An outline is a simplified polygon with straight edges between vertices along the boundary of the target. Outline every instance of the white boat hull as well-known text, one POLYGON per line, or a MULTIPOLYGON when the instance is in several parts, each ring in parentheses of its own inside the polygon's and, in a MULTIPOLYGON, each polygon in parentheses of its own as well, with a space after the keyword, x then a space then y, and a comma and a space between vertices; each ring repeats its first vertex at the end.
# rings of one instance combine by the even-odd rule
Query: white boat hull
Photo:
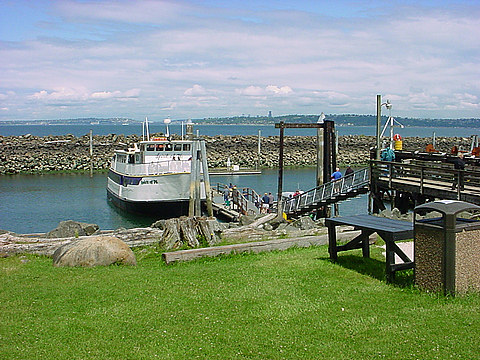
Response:
MULTIPOLYGON (((178 173, 149 176, 126 176, 110 170, 107 185, 107 192, 109 200, 116 206, 126 211, 135 213, 150 214, 162 218, 170 218, 188 214, 191 175, 188 173, 178 173)), ((201 199, 205 201, 205 190, 202 182, 200 187, 201 191, 201 199)))

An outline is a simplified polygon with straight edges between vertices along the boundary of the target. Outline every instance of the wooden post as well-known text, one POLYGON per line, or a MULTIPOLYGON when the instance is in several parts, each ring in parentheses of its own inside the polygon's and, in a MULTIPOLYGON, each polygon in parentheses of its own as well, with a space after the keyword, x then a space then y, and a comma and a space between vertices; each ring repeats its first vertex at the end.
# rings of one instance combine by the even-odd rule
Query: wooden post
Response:
POLYGON ((257 159, 256 170, 258 170, 260 165, 261 151, 261 130, 258 130, 258 155, 257 159))
POLYGON ((317 151, 317 162, 316 181, 316 185, 319 186, 323 184, 324 183, 323 179, 324 159, 324 129, 319 127, 318 129, 317 127, 317 145, 316 143, 317 151))
POLYGON ((324 163, 323 161, 324 166, 323 177, 324 183, 330 182, 330 177, 334 170, 333 170, 336 166, 335 145, 334 126, 334 122, 330 120, 326 120, 324 124, 325 133, 324 134, 325 138, 324 153, 324 163))
POLYGON ((90 162, 90 177, 93 177, 93 131, 94 130, 90 129, 90 139, 89 144, 90 162))
POLYGON ((210 185, 208 165, 205 141, 201 140, 200 144, 201 152, 202 163, 204 183, 205 187, 206 201, 207 213, 209 217, 213 217, 212 198, 211 187, 210 185))
POLYGON ((195 213, 195 187, 196 165, 196 161, 195 157, 196 151, 196 141, 192 142, 192 157, 191 164, 190 183, 189 204, 189 217, 193 217, 195 213))
POLYGON ((283 211, 282 204, 283 182, 283 168, 284 146, 284 126, 285 124, 282 120, 280 123, 280 137, 279 160, 279 165, 278 180, 277 203, 277 214, 278 216, 282 216, 283 211))
POLYGON ((380 140, 381 130, 381 95, 377 95, 377 109, 376 134, 376 160, 380 160, 380 153, 381 143, 380 145, 381 139, 380 140))
POLYGON ((200 141, 198 140, 194 141, 198 144, 196 145, 195 160, 196 164, 195 185, 195 199, 194 197, 195 207, 194 216, 201 216, 201 204, 200 175, 200 164, 201 166, 200 159, 201 158, 200 141))

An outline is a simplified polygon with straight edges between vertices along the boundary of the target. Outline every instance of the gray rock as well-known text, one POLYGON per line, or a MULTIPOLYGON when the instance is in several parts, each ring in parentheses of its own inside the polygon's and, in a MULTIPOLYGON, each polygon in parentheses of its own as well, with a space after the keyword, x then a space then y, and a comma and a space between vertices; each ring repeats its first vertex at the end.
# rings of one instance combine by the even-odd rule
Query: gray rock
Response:
POLYGON ((396 219, 398 220, 402 218, 402 215, 399 209, 398 208, 394 208, 391 213, 391 218, 396 219))
POLYGON ((276 216, 276 217, 268 222, 268 224, 272 226, 273 229, 277 229, 278 228, 280 224, 287 223, 287 222, 284 218, 280 216, 276 216))
POLYGON ((72 267, 79 266, 83 267, 106 266, 113 264, 136 265, 136 258, 132 251, 124 242, 117 238, 112 236, 97 236, 90 238, 86 238, 63 245, 56 250, 53 255, 53 265, 57 267, 69 266, 72 267))
POLYGON ((292 223, 293 226, 302 230, 309 230, 317 227, 317 224, 308 216, 303 216, 292 223))
POLYGON ((95 224, 90 224, 78 222, 70 220, 60 222, 57 228, 47 233, 46 236, 48 238, 64 238, 69 237, 88 236, 93 234, 99 230, 99 226, 95 224))
POLYGON ((263 225, 263 229, 267 231, 271 231, 273 230, 273 226, 269 223, 267 223, 263 225))
POLYGON ((252 223, 256 220, 256 216, 254 215, 241 215, 239 219, 239 222, 240 226, 250 225, 252 223))

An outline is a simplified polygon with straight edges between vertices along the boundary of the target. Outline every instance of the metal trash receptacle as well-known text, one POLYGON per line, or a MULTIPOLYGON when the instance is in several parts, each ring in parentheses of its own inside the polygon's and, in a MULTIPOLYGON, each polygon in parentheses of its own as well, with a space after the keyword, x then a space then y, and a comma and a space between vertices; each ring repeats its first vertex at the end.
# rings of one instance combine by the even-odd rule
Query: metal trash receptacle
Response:
POLYGON ((418 206, 414 209, 414 243, 415 265, 415 282, 420 289, 428 291, 439 291, 447 294, 458 294, 473 291, 480 292, 480 221, 475 219, 470 215, 480 212, 480 206, 465 202, 452 200, 443 200, 426 203, 418 206), (429 213, 434 217, 420 217, 429 213))

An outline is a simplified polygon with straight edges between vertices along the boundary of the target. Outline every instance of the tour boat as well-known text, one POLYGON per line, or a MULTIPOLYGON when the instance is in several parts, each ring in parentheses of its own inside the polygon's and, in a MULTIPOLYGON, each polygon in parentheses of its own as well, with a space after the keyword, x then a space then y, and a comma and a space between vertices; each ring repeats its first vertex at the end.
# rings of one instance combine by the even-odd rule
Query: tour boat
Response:
POLYGON ((189 210, 192 200, 200 202, 205 200, 205 176, 208 180, 208 167, 206 163, 206 153, 204 140, 193 138, 193 126, 187 125, 187 134, 183 140, 171 140, 168 131, 168 123, 166 119, 167 135, 160 137, 150 137, 148 130, 148 120, 145 121, 144 126, 143 141, 126 150, 116 150, 111 163, 108 174, 107 190, 108 198, 114 205, 128 212, 146 214, 160 218, 171 218, 189 214, 189 210))

